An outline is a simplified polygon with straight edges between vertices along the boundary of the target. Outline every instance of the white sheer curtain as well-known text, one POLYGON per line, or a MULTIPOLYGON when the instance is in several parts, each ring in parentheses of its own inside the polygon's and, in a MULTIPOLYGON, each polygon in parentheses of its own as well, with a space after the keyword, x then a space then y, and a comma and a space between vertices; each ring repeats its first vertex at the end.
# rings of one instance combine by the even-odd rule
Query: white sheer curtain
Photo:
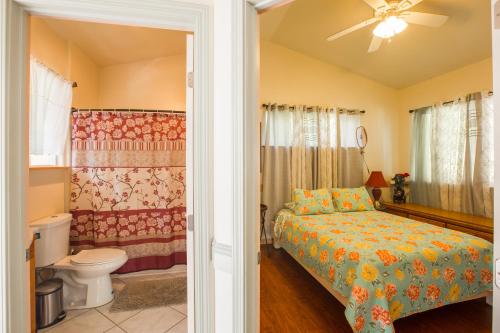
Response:
POLYGON ((493 165, 494 161, 493 150, 493 102, 488 93, 475 93, 451 103, 438 105, 418 110, 413 114, 413 121, 411 167, 411 202, 443 209, 490 217, 493 215, 493 165))
POLYGON ((68 81, 44 65, 34 58, 31 58, 30 65, 30 110, 29 139, 30 161, 31 165, 42 164, 59 165, 63 163, 66 146, 69 132, 72 97, 72 83, 68 81))
POLYGON ((361 157, 355 141, 355 130, 360 124, 360 114, 342 113, 337 109, 317 108, 313 110, 308 110, 302 106, 291 108, 286 106, 282 109, 274 108, 265 109, 262 125, 261 149, 262 191, 262 203, 268 206, 268 211, 266 217, 267 227, 277 211, 282 208, 285 203, 291 200, 292 191, 296 188, 314 189, 318 188, 347 187, 355 187, 363 185, 363 178, 361 157))

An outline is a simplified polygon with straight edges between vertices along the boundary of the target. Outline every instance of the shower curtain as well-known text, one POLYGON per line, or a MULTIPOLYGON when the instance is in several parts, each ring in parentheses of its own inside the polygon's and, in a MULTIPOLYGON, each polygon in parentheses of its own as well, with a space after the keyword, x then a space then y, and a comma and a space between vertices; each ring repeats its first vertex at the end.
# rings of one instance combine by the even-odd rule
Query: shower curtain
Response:
POLYGON ((71 200, 70 206, 73 217, 70 238, 70 244, 73 250, 104 247, 120 248, 126 251, 129 259, 117 272, 124 273, 152 269, 165 269, 177 264, 186 264, 185 134, 186 127, 185 116, 181 114, 107 111, 79 111, 72 114, 72 155, 71 200))

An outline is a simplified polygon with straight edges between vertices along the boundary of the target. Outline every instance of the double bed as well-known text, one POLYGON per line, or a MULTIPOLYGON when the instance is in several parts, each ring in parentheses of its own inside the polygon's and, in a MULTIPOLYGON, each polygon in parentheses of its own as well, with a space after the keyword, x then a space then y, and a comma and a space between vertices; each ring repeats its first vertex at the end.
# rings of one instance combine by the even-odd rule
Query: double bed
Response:
POLYGON ((298 216, 288 209, 283 209, 276 216, 274 226, 275 246, 285 250, 346 307, 345 315, 354 332, 394 332, 393 322, 402 317, 450 304, 487 296, 492 287, 492 261, 493 245, 486 240, 457 231, 447 229, 378 211, 369 211, 298 216))

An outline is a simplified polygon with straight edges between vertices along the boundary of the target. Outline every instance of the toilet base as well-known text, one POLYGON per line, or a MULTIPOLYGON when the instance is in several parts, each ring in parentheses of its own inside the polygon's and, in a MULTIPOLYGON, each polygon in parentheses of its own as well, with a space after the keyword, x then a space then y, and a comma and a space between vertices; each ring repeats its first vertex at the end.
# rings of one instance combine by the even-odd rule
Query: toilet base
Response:
POLYGON ((66 310, 93 308, 104 305, 112 301, 114 297, 110 275, 108 274, 98 277, 87 278, 79 276, 78 272, 66 270, 58 270, 55 275, 63 280, 63 308, 66 310))

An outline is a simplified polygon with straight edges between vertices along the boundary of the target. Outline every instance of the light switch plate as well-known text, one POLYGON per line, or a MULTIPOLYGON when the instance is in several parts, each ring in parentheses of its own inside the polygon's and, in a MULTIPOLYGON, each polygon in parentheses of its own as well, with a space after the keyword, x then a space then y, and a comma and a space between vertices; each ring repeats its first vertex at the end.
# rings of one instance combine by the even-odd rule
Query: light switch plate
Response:
POLYGON ((500 0, 498 0, 495 4, 494 10, 495 20, 494 18, 495 24, 494 22, 495 29, 500 29, 500 0))

